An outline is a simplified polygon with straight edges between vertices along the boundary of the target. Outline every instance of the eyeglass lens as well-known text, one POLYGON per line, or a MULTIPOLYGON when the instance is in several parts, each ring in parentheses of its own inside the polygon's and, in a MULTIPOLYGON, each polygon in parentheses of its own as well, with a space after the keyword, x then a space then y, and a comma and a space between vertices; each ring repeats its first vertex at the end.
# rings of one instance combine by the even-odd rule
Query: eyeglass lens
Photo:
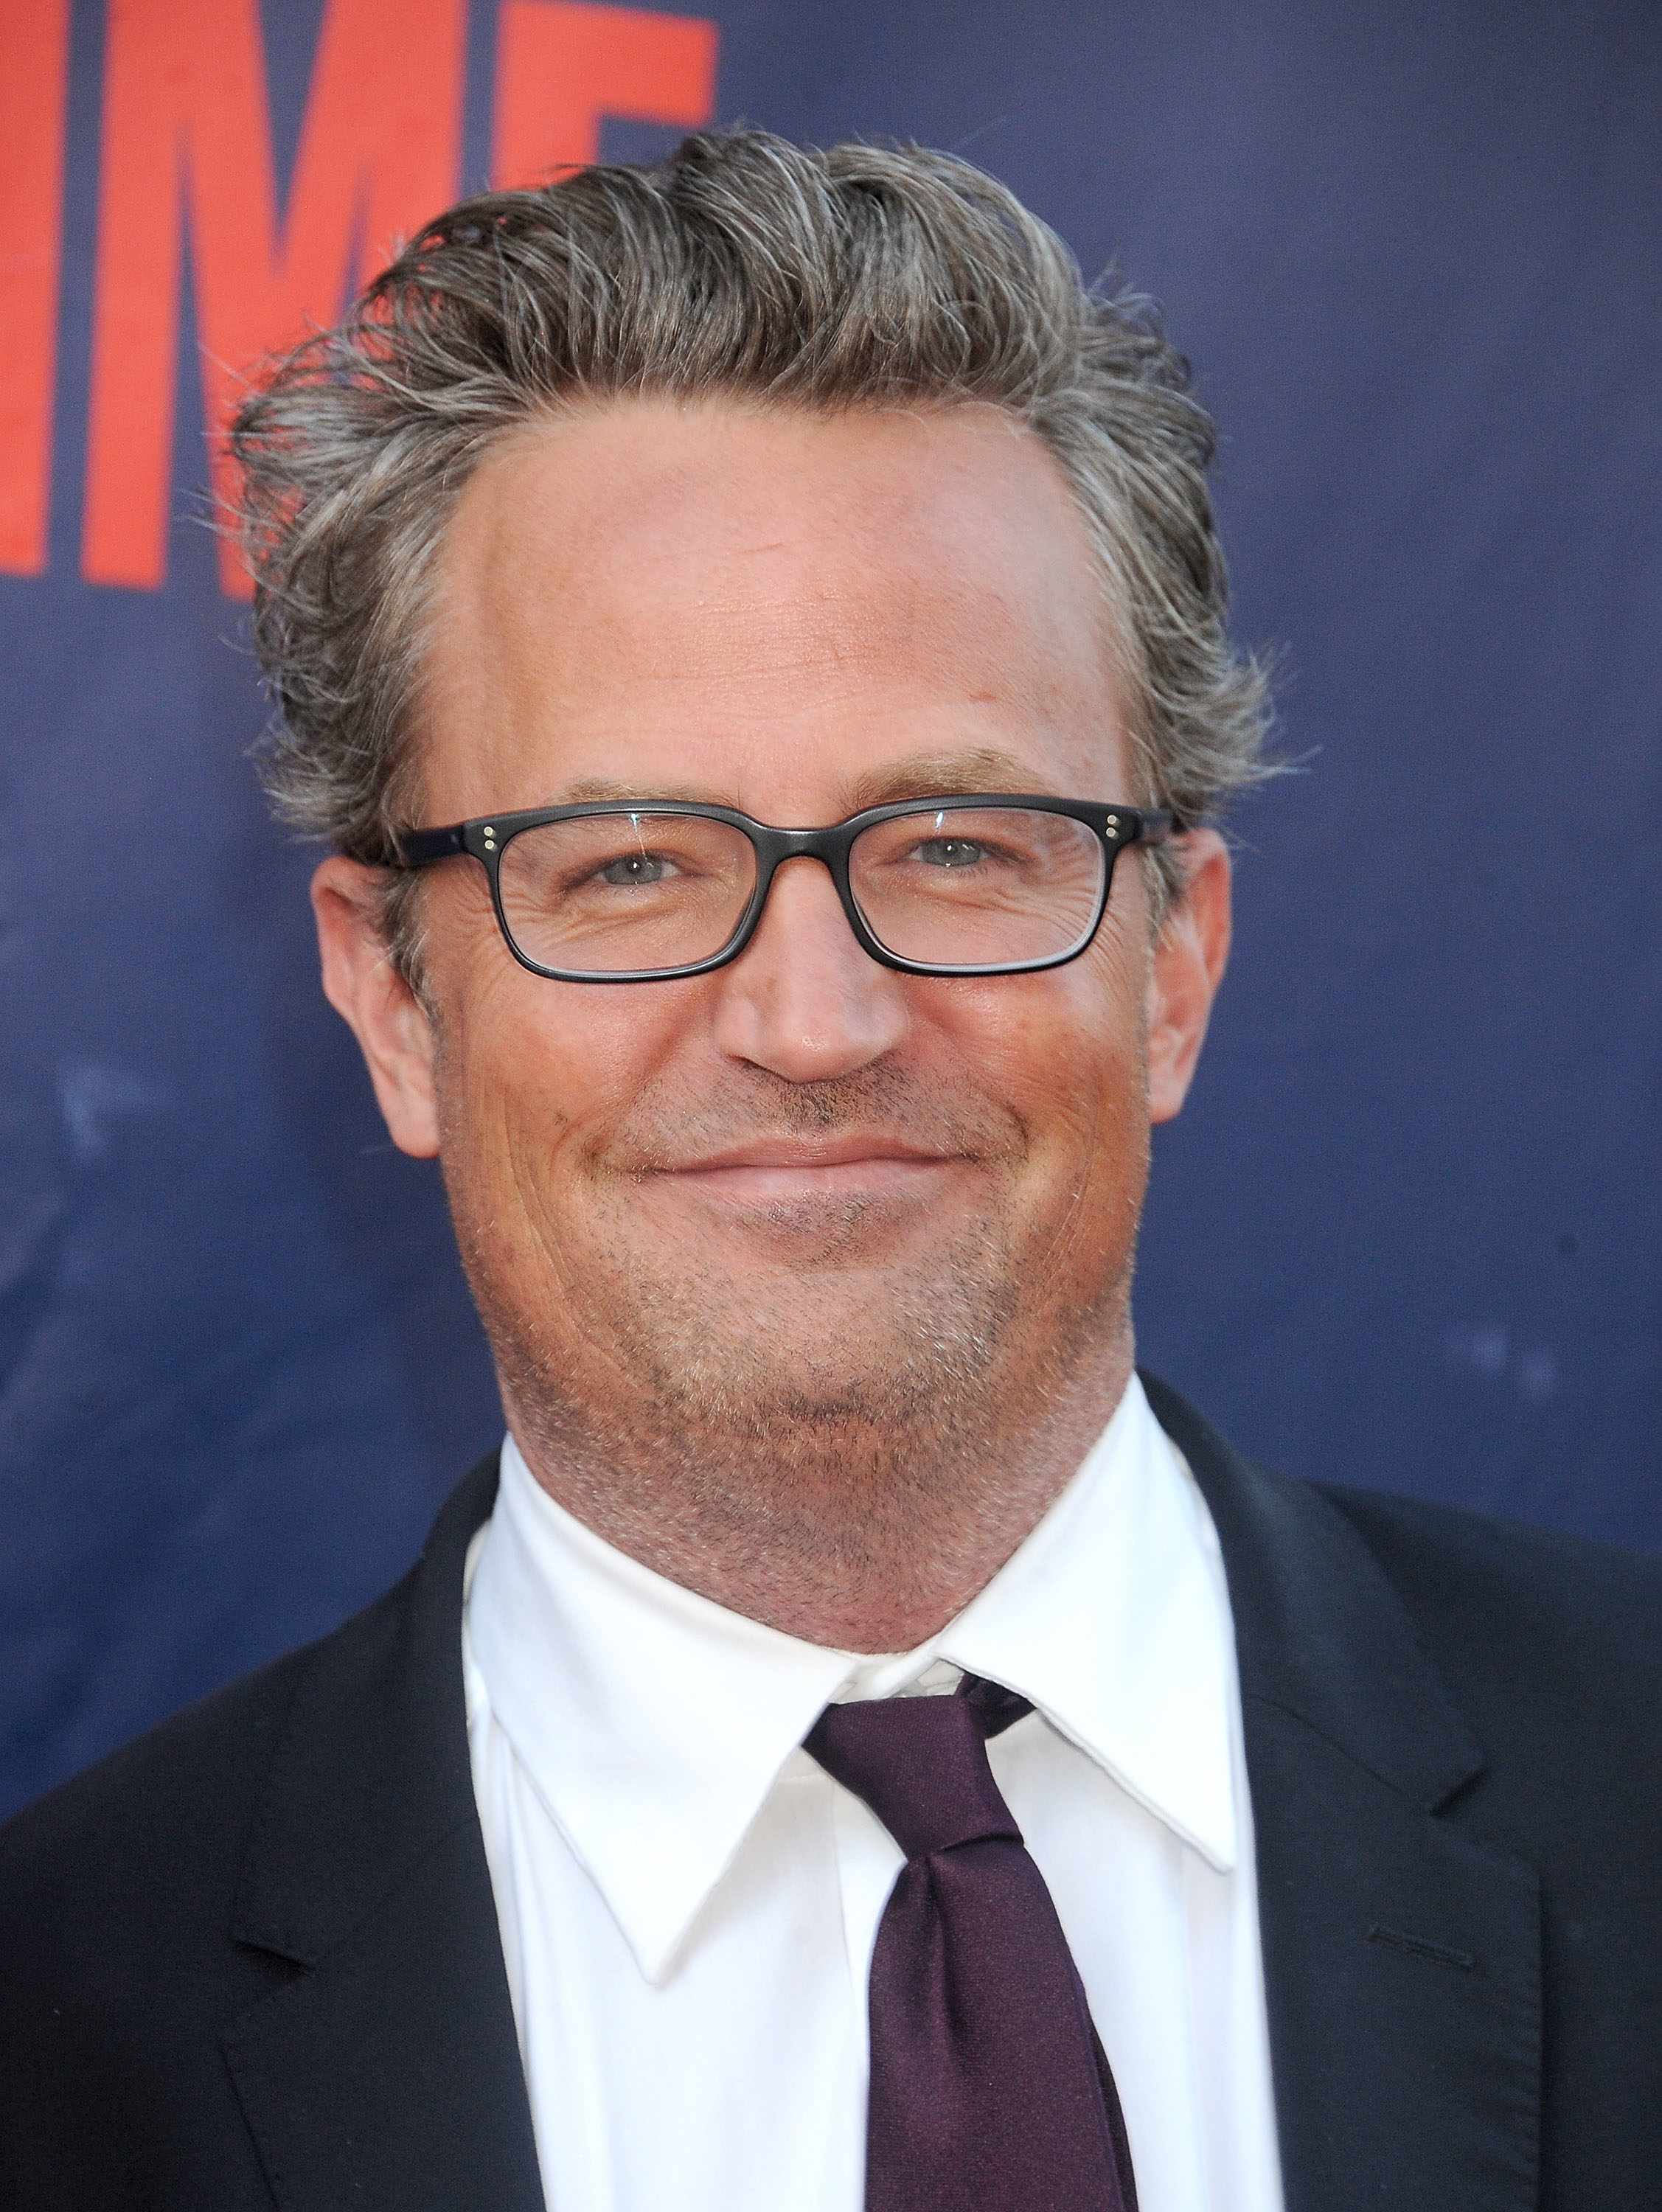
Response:
MULTIPOLYGON (((600 975, 688 967, 717 956, 734 939, 755 891, 758 858, 748 836, 736 826, 705 817, 623 812, 549 823, 516 833, 502 851, 499 881, 504 916, 517 949, 535 964, 573 973, 600 975)), ((1075 949, 1089 935, 1099 905, 1107 859, 1102 840, 1089 825, 1063 815, 1016 808, 921 811, 871 824, 855 839, 849 861, 854 899, 872 936, 893 955, 930 966, 977 968, 1053 959, 1075 949)))

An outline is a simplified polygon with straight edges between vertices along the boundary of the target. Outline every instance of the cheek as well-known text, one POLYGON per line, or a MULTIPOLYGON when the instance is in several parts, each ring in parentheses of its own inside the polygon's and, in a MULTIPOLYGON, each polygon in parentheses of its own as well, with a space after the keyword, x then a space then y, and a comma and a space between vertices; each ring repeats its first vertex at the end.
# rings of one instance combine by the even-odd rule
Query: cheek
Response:
POLYGON ((1067 966, 1029 977, 990 978, 985 982, 937 985, 936 1021, 952 1034, 956 1053, 979 1084, 1008 1104, 1023 1124, 1034 1165, 1047 1163, 1058 1172, 1075 1172, 1080 1156, 1125 1150, 1140 1158, 1147 1141, 1148 1098, 1141 971, 1123 945, 1100 939, 1084 957, 1067 966))
POLYGON ((476 1190, 502 1196, 513 1189, 527 1215, 557 1215, 569 1209, 589 1161, 600 1151, 675 1045, 686 1017, 667 996, 671 987, 607 988, 557 982, 533 975, 512 961, 497 939, 494 950, 487 944, 447 1000, 440 1086, 447 1157, 465 1156, 466 1178, 476 1190))

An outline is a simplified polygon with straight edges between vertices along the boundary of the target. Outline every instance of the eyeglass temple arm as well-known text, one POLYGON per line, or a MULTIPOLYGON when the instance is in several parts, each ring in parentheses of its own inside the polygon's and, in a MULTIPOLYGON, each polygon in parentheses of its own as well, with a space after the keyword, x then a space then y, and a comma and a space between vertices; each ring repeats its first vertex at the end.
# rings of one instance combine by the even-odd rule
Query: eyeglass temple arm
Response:
POLYGON ((433 829, 401 830, 398 835, 396 854, 386 865, 402 869, 417 869, 467 851, 466 823, 433 829))

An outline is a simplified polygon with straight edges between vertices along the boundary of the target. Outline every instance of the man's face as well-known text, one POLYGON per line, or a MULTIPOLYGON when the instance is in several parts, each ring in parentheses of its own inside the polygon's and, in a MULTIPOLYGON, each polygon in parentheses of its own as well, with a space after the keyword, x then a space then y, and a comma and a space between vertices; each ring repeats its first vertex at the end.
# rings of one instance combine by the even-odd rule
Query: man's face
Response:
MULTIPOLYGON (((432 1024, 380 974, 378 1015, 335 957, 329 988, 363 1037, 394 1134, 411 1152, 441 1151, 464 1256, 501 1364, 512 1419, 554 1451, 606 1440, 647 1481, 654 1452, 709 1457, 709 1483, 775 1488, 731 1510, 790 1514, 793 1484, 875 1482, 909 1450, 918 1465, 1021 1415, 1086 1358, 1129 1361, 1127 1289, 1153 1116, 1177 1110, 1205 1016, 1163 999, 1141 860, 1123 858, 1091 950, 1049 973, 988 979, 912 978, 876 964, 856 945, 822 864, 787 862, 750 947, 730 966, 696 978, 617 986, 548 981, 517 965, 498 934, 482 868, 459 859, 424 879, 423 963, 432 1024)), ((1037 439, 990 409, 810 414, 630 402, 578 412, 501 447, 466 487, 448 536, 429 664, 421 818, 431 823, 596 797, 670 797, 728 805, 776 825, 825 824, 885 799, 999 789, 1135 801, 1099 578, 1063 479, 1037 439)))

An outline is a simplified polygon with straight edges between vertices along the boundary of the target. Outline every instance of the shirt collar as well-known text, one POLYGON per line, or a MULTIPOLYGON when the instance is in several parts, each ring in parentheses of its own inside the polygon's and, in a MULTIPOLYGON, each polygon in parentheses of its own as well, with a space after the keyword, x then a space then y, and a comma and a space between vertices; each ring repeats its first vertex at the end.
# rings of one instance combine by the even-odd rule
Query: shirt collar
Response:
POLYGON ((648 1979, 660 1980, 790 1757, 825 1705, 840 1695, 887 1695, 941 1661, 1015 1689, 1159 1819, 1221 1870, 1233 1865, 1238 1841, 1230 1753, 1236 1686, 1233 1634, 1217 1541, 1200 1495, 1134 1378, 1112 1419, 1059 1498, 995 1578, 941 1634, 914 1653, 873 1659, 807 1643, 737 1613, 667 1579, 606 1543, 554 1502, 533 1478, 511 1435, 504 1443, 497 1504, 478 1549, 463 1628, 472 1698, 485 1698, 547 1813, 600 1889, 648 1979))
POLYGON ((1233 1625, 1220 1547, 1208 1510, 1181 1455, 1160 1427, 1135 1374, 1115 1415, 1070 1483, 1002 1570, 938 1638, 931 1650, 967 1672, 989 1677, 1028 1698, 1057 1729, 1105 1768, 1137 1801, 1221 1872, 1233 1868, 1239 1849, 1232 1748, 1239 1701, 1233 1625))

